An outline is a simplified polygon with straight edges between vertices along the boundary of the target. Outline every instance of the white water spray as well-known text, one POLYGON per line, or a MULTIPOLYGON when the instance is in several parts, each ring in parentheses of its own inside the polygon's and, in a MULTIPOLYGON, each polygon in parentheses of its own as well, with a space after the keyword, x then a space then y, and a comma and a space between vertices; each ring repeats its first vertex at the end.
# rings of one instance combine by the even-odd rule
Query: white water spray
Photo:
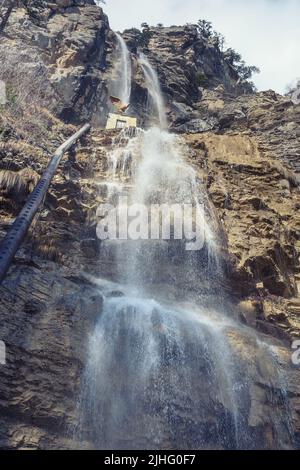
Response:
POLYGON ((152 105, 159 120, 159 125, 161 129, 166 129, 168 126, 166 114, 165 109, 165 105, 160 86, 159 80, 156 72, 146 56, 141 52, 139 56, 139 61, 141 65, 145 75, 146 82, 152 103, 152 105))
POLYGON ((131 91, 132 73, 131 57, 129 51, 123 37, 119 34, 115 32, 117 40, 117 51, 119 59, 117 62, 117 70, 118 78, 116 82, 116 91, 115 93, 120 100, 125 104, 129 104, 130 102, 131 91))

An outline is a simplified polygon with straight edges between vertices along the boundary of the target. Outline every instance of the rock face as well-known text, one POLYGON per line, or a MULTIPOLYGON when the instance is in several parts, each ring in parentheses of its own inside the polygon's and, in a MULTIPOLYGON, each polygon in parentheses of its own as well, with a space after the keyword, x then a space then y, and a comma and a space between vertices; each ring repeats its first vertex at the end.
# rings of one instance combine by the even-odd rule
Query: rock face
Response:
POLYGON ((102 299, 97 290, 76 280, 66 269, 58 271, 56 266, 48 262, 29 265, 27 260, 24 265, 20 264, 11 274, 9 280, 1 290, 1 337, 6 341, 7 355, 7 365, 1 368, 0 403, 1 422, 0 445, 2 449, 71 448, 72 431, 76 425, 76 408, 74 398, 78 393, 84 355, 81 333, 90 329, 101 309, 102 299), (28 282, 33 293, 28 297, 28 282), (12 319, 7 321, 8 313, 12 319))
POLYGON ((107 44, 109 32, 108 20, 100 8, 95 5, 93 1, 72 0, 52 2, 48 1, 35 0, 30 2, 18 2, 19 7, 13 10, 1 38, 0 51, 1 61, 3 68, 0 73, 0 78, 8 82, 12 89, 18 85, 14 82, 30 77, 31 83, 31 95, 36 96, 38 86, 43 87, 44 105, 57 116, 62 118, 65 122, 80 123, 93 119, 97 122, 105 121, 107 94, 105 71, 107 67, 107 44), (9 72, 13 63, 17 68, 14 74, 9 72))
MULTIPOLYGON (((281 163, 295 173, 299 175, 299 150, 298 146, 299 138, 299 105, 295 106, 289 98, 283 97, 270 90, 263 92, 235 97, 231 94, 226 93, 223 89, 218 88, 214 90, 206 90, 201 101, 196 105, 201 119, 205 122, 213 122, 213 130, 218 133, 237 133, 245 135, 254 136, 258 144, 259 150, 270 158, 281 163)), ((175 126, 175 130, 191 132, 189 128, 189 121, 185 125, 179 128, 175 126)))
MULTIPOLYGON (((97 182, 108 175, 105 154, 111 148, 115 133, 99 130, 109 106, 107 98, 113 63, 114 40, 106 16, 92 1, 68 0, 19 2, 0 37, 1 79, 8 82, 9 114, 0 114, 0 230, 3 237, 48 161, 51 152, 84 121, 91 120, 96 128, 63 161, 55 177, 44 206, 0 291, 0 340, 5 341, 7 349, 7 365, 0 367, 0 448, 74 448, 73 432, 78 421, 77 400, 81 374, 85 363, 86 340, 102 308, 102 297, 97 287, 86 274, 99 274, 99 248, 95 228, 96 205, 106 200, 97 182)), ((300 337, 300 245, 299 140, 300 106, 272 91, 254 93, 249 84, 241 82, 237 73, 216 44, 198 36, 194 26, 164 28, 152 28, 150 42, 142 48, 158 71, 166 103, 171 131, 182 134, 190 148, 189 161, 205 184, 219 221, 225 241, 219 251, 227 266, 226 289, 241 321, 268 339, 271 349, 275 345, 286 374, 284 378, 294 432, 295 442, 290 441, 286 429, 282 430, 285 448, 300 446, 300 370, 291 364, 291 341, 300 337)), ((276 446, 270 421, 274 402, 281 414, 285 413, 282 397, 270 385, 274 373, 273 366, 252 342, 232 331, 228 335, 237 356, 253 365, 253 385, 248 400, 247 426, 271 448, 276 446)), ((136 55, 142 32, 128 29, 123 35, 132 53, 134 72, 132 87, 132 108, 140 118, 140 123, 147 123, 147 89, 136 55)), ((100 267, 110 277, 113 262, 100 267)), ((111 296, 122 295, 112 290, 111 296)))
MULTIPOLYGON (((205 179, 210 196, 217 210, 228 238, 228 249, 231 257, 233 281, 231 285, 236 287, 238 295, 252 295, 257 309, 257 321, 264 310, 264 302, 260 296, 274 296, 272 300, 281 304, 282 315, 277 314, 279 323, 292 334, 298 334, 293 321, 289 322, 288 303, 285 299, 297 297, 299 290, 299 217, 297 209, 299 205, 299 187, 293 174, 288 172, 283 166, 259 150, 259 145, 255 138, 238 134, 222 134, 206 133, 201 135, 197 134, 186 136, 194 151, 190 161, 199 169, 199 161, 202 161, 199 177, 205 179)), ((275 318, 270 318, 271 323, 275 318)))
POLYGON ((182 27, 173 26, 166 28, 150 28, 148 33, 149 38, 145 46, 142 33, 135 29, 124 31, 123 36, 133 54, 136 70, 133 86, 133 104, 135 111, 145 117, 146 112, 145 105, 147 96, 144 87, 144 77, 135 59, 139 49, 146 54, 153 66, 157 69, 169 114, 169 119, 178 126, 187 121, 191 121, 192 128, 196 131, 209 130, 214 123, 199 119, 196 103, 200 100, 205 89, 212 89, 221 85, 227 92, 231 92, 234 96, 247 92, 252 93, 252 88, 250 84, 241 80, 238 73, 226 55, 220 49, 215 38, 208 39, 199 34, 196 25, 189 25, 182 27))
MULTIPOLYGON (((6 345, 6 366, 1 366, 0 405, 1 423, 0 448, 34 449, 39 448, 74 448, 73 433, 77 423, 76 398, 79 394, 79 386, 86 353, 86 343, 82 339, 82 332, 91 331, 102 308, 102 297, 97 288, 80 275, 97 255, 97 246, 94 233, 89 224, 89 215, 93 208, 95 194, 90 185, 92 153, 87 146, 88 142, 84 142, 77 150, 76 163, 70 155, 60 167, 46 199, 44 207, 34 224, 24 246, 17 255, 15 264, 1 289, 0 315, 1 319, 1 339, 6 345)), ((2 176, 1 227, 1 238, 24 202, 19 196, 19 178, 11 178, 9 189, 6 174, 2 176)), ((15 168, 25 163, 40 174, 48 159, 39 152, 30 154, 26 147, 26 159, 23 153, 18 153, 10 139, 10 151, 14 152, 15 168)), ((21 173, 22 180, 27 181, 21 172, 10 170, 17 175, 21 173)), ((1 165, 5 166, 6 162, 2 154, 1 165)), ((25 198, 29 189, 24 185, 25 198)))

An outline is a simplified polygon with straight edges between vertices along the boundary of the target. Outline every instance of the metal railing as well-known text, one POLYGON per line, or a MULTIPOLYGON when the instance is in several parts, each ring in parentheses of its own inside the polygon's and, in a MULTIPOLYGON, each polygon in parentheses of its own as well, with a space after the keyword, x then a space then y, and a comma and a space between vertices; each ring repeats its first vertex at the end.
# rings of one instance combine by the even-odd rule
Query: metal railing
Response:
POLYGON ((15 255, 25 238, 33 220, 39 208, 43 202, 57 168, 63 156, 74 144, 74 143, 90 130, 90 125, 88 123, 83 127, 60 146, 54 154, 49 164, 35 188, 29 197, 23 208, 15 220, 5 237, 0 243, 0 284, 2 283, 14 258, 15 255))

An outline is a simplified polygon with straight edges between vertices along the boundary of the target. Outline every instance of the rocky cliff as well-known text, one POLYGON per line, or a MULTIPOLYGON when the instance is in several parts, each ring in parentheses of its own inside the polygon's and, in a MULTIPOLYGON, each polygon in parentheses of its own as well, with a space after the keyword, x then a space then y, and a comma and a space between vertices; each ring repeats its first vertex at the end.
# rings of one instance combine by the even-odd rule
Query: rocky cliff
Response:
POLYGON ((92 1, 70 0, 63 0, 54 2, 41 0, 19 2, 18 7, 13 10, 1 35, 0 56, 2 65, 1 78, 7 81, 12 93, 16 92, 15 88, 21 87, 26 88, 31 100, 35 100, 38 92, 38 103, 43 105, 51 112, 66 122, 80 123, 94 118, 97 120, 105 111, 107 100, 107 92, 105 72, 107 65, 109 26, 107 17, 92 1))
POLYGON ((179 132, 185 129, 197 132, 208 130, 213 127, 214 121, 210 119, 202 120, 199 115, 197 103, 201 101, 204 91, 221 86, 228 92, 236 96, 247 92, 252 93, 252 86, 248 81, 242 80, 228 55, 221 51, 216 38, 207 38, 200 34, 196 25, 187 25, 183 27, 174 26, 166 28, 159 27, 146 29, 142 32, 135 29, 125 31, 123 35, 133 55, 136 72, 135 76, 133 94, 133 106, 136 113, 140 114, 142 122, 147 118, 146 108, 147 96, 144 86, 144 80, 143 75, 135 58, 138 51, 143 51, 148 57, 157 70, 168 110, 168 116, 174 130, 179 132), (188 127, 184 127, 188 121, 188 127))
MULTIPOLYGON (((106 174, 105 154, 111 147, 114 134, 101 130, 108 111, 109 84, 113 73, 114 36, 104 12, 90 0, 22 1, 14 8, 0 37, 0 79, 7 83, 8 103, 0 108, 0 229, 3 236, 22 206, 46 164, 53 149, 81 123, 91 121, 95 128, 63 162, 54 180, 44 205, 0 292, 0 338, 7 344, 7 366, 0 366, 0 409, 1 415, 0 444, 1 448, 69 448, 75 446, 72 432, 78 419, 76 403, 85 354, 85 335, 91 330, 102 305, 102 298, 97 287, 86 274, 99 274, 99 246, 96 239, 94 214, 98 203, 104 199, 94 181, 106 174)), ((250 84, 242 80, 237 71, 216 42, 200 36, 194 25, 184 27, 152 28, 146 44, 139 30, 128 30, 122 34, 131 51, 134 70, 131 110, 139 116, 141 124, 147 124, 147 89, 137 58, 137 48, 141 47, 158 71, 167 108, 170 129, 183 135, 190 148, 189 160, 206 186, 217 215, 225 241, 222 252, 227 274, 226 288, 242 321, 282 346, 282 362, 286 364, 287 380, 297 447, 300 439, 300 370, 290 364, 291 340, 300 336, 300 216, 299 174, 300 170, 299 139, 300 106, 272 91, 255 93, 250 84)), ((249 426, 261 428, 263 411, 269 407, 267 387, 260 383, 254 388, 249 414, 249 426)), ((251 348, 243 349, 243 338, 232 338, 243 354, 251 354, 251 348)), ((113 269, 113 265, 106 265, 106 273, 113 269)))

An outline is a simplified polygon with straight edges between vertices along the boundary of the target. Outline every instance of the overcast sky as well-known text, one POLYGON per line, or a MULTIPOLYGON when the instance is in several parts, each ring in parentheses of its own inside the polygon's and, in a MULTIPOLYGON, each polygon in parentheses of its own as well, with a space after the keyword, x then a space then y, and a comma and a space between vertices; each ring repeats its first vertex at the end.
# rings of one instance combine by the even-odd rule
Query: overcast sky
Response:
POLYGON ((300 76, 300 0, 106 0, 105 11, 108 15, 112 29, 121 31, 130 27, 139 27, 143 21, 153 25, 162 22, 165 26, 172 25, 182 25, 188 22, 195 23, 199 19, 206 19, 212 22, 215 29, 226 37, 228 47, 232 47, 240 53, 249 65, 257 65, 261 70, 261 74, 253 76, 258 90, 273 89, 283 94, 287 85, 300 76))

